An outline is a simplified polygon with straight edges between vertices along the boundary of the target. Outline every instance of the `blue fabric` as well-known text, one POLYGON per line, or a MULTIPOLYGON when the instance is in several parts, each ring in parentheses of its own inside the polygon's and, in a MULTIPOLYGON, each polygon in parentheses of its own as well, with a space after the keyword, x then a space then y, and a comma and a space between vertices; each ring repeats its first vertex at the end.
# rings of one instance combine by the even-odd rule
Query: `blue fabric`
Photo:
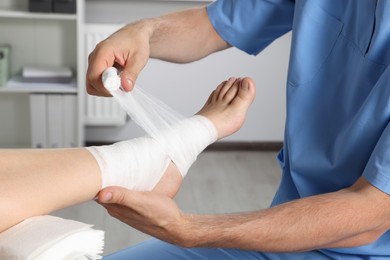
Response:
MULTIPOLYGON (((296 199, 339 190, 350 186, 361 176, 385 193, 390 194, 390 104, 390 0, 299 0, 295 1, 283 0, 218 0, 208 7, 209 18, 219 35, 230 44, 250 54, 257 54, 275 39, 292 29, 292 40, 290 62, 286 89, 287 93, 287 113, 284 146, 278 157, 283 172, 281 184, 271 205, 275 205, 296 199)), ((123 253, 124 258, 106 258, 110 259, 127 259, 137 252, 135 259, 260 259, 265 255, 274 259, 284 259, 285 254, 264 254, 250 251, 215 249, 195 249, 187 250, 154 240, 123 253)), ((390 256, 390 232, 386 232, 382 237, 372 244, 354 248, 322 249, 322 253, 336 259, 382 259, 390 256)), ((288 255, 293 259, 318 259, 311 256, 319 252, 288 255)))
POLYGON ((305 253, 287 253, 283 254, 263 253, 252 251, 248 251, 233 249, 205 248, 198 248, 188 249, 179 247, 156 239, 153 239, 102 258, 105 260, 125 260, 129 259, 146 260, 173 260, 177 259, 184 260, 301 260, 305 259, 310 260, 314 259, 317 260, 326 260, 330 258, 318 251, 314 251, 305 253))
MULTIPOLYGON (((331 1, 327 0, 297 0, 294 6, 291 1, 233 0, 221 0, 210 5, 208 9, 210 20, 221 37, 231 44, 250 54, 256 53, 287 30, 292 27, 292 39, 287 88, 287 113, 284 146, 278 157, 283 171, 282 181, 272 204, 275 205, 296 199, 318 194, 336 191, 352 185, 361 176, 385 193, 390 194, 390 97, 390 1, 360 0, 331 1)), ((337 253, 344 257, 390 256, 390 234, 388 231, 374 244, 353 248, 323 250, 324 253, 332 254, 337 253)))
POLYGON ((231 45, 243 50, 250 54, 257 54, 278 37, 291 30, 294 13, 294 1, 273 0, 263 1, 239 1, 230 0, 226 1, 219 1, 215 2, 208 7, 209 18, 214 27, 222 38, 231 45))

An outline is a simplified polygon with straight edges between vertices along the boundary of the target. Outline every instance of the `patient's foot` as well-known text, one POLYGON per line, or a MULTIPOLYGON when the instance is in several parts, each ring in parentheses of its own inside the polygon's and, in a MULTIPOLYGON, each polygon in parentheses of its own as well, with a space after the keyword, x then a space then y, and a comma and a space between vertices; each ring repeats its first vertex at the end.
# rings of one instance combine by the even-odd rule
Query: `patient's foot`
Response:
MULTIPOLYGON (((220 139, 233 133, 240 129, 245 119, 247 111, 255 96, 255 87, 252 79, 249 78, 239 79, 232 78, 227 81, 222 82, 210 96, 203 108, 197 113, 206 117, 213 122, 218 132, 218 138, 220 139)), ((182 182, 182 177, 175 164, 171 162, 168 168, 153 191, 173 197, 175 196, 182 182)))
POLYGON ((197 113, 204 116, 211 120, 217 129, 218 133, 218 138, 220 139, 232 134, 240 129, 245 119, 247 111, 254 99, 255 95, 255 86, 253 80, 249 78, 230 78, 230 79, 221 83, 212 93, 203 108, 197 113))

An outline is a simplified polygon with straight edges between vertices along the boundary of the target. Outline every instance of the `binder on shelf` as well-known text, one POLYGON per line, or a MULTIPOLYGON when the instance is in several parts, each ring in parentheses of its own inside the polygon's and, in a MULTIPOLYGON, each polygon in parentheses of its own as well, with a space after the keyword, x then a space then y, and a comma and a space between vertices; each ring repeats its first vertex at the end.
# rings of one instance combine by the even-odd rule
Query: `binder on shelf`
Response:
POLYGON ((47 95, 47 116, 48 122, 47 126, 48 130, 48 148, 58 148, 63 147, 63 137, 64 133, 63 116, 63 99, 62 95, 49 94, 51 95, 47 95))
POLYGON ((53 12, 58 13, 62 13, 75 14, 76 12, 76 0, 29 0, 29 11, 32 12, 40 12, 49 13, 53 12))
POLYGON ((53 11, 56 13, 64 13, 75 14, 76 12, 76 0, 53 0, 53 11))
POLYGON ((29 98, 30 100, 30 112, 31 140, 32 148, 47 148, 47 131, 46 108, 46 94, 30 94, 29 98))
POLYGON ((47 13, 48 12, 52 12, 52 0, 29 0, 29 11, 32 12, 43 12, 47 13))
POLYGON ((76 147, 77 145, 77 96, 75 95, 63 95, 63 122, 64 128, 63 126, 64 131, 63 142, 64 147, 76 147))

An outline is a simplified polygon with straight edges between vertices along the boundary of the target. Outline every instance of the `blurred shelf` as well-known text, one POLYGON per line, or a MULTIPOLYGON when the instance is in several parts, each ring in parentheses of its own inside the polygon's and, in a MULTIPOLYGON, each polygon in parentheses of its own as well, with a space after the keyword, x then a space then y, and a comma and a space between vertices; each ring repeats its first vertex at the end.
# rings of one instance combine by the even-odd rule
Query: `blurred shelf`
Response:
POLYGON ((48 87, 30 88, 32 87, 0 87, 0 94, 3 93, 62 93, 66 94, 71 93, 77 93, 77 89, 76 88, 64 87, 56 87, 52 88, 48 87))
POLYGON ((22 82, 19 77, 13 77, 6 85, 0 88, 0 93, 73 93, 77 94, 77 88, 76 79, 74 79, 68 83, 30 83, 22 82))

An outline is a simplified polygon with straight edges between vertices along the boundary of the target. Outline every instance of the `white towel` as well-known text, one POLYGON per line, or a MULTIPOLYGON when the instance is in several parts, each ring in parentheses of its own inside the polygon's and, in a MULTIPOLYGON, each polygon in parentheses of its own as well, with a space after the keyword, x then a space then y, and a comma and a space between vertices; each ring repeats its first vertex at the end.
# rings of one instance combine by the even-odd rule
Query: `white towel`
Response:
POLYGON ((91 225, 75 221, 52 216, 36 216, 28 219, 1 233, 0 234, 0 259, 13 260, 54 260, 52 259, 61 260, 102 259, 101 255, 103 251, 104 239, 104 232, 99 230, 93 230, 91 225))

